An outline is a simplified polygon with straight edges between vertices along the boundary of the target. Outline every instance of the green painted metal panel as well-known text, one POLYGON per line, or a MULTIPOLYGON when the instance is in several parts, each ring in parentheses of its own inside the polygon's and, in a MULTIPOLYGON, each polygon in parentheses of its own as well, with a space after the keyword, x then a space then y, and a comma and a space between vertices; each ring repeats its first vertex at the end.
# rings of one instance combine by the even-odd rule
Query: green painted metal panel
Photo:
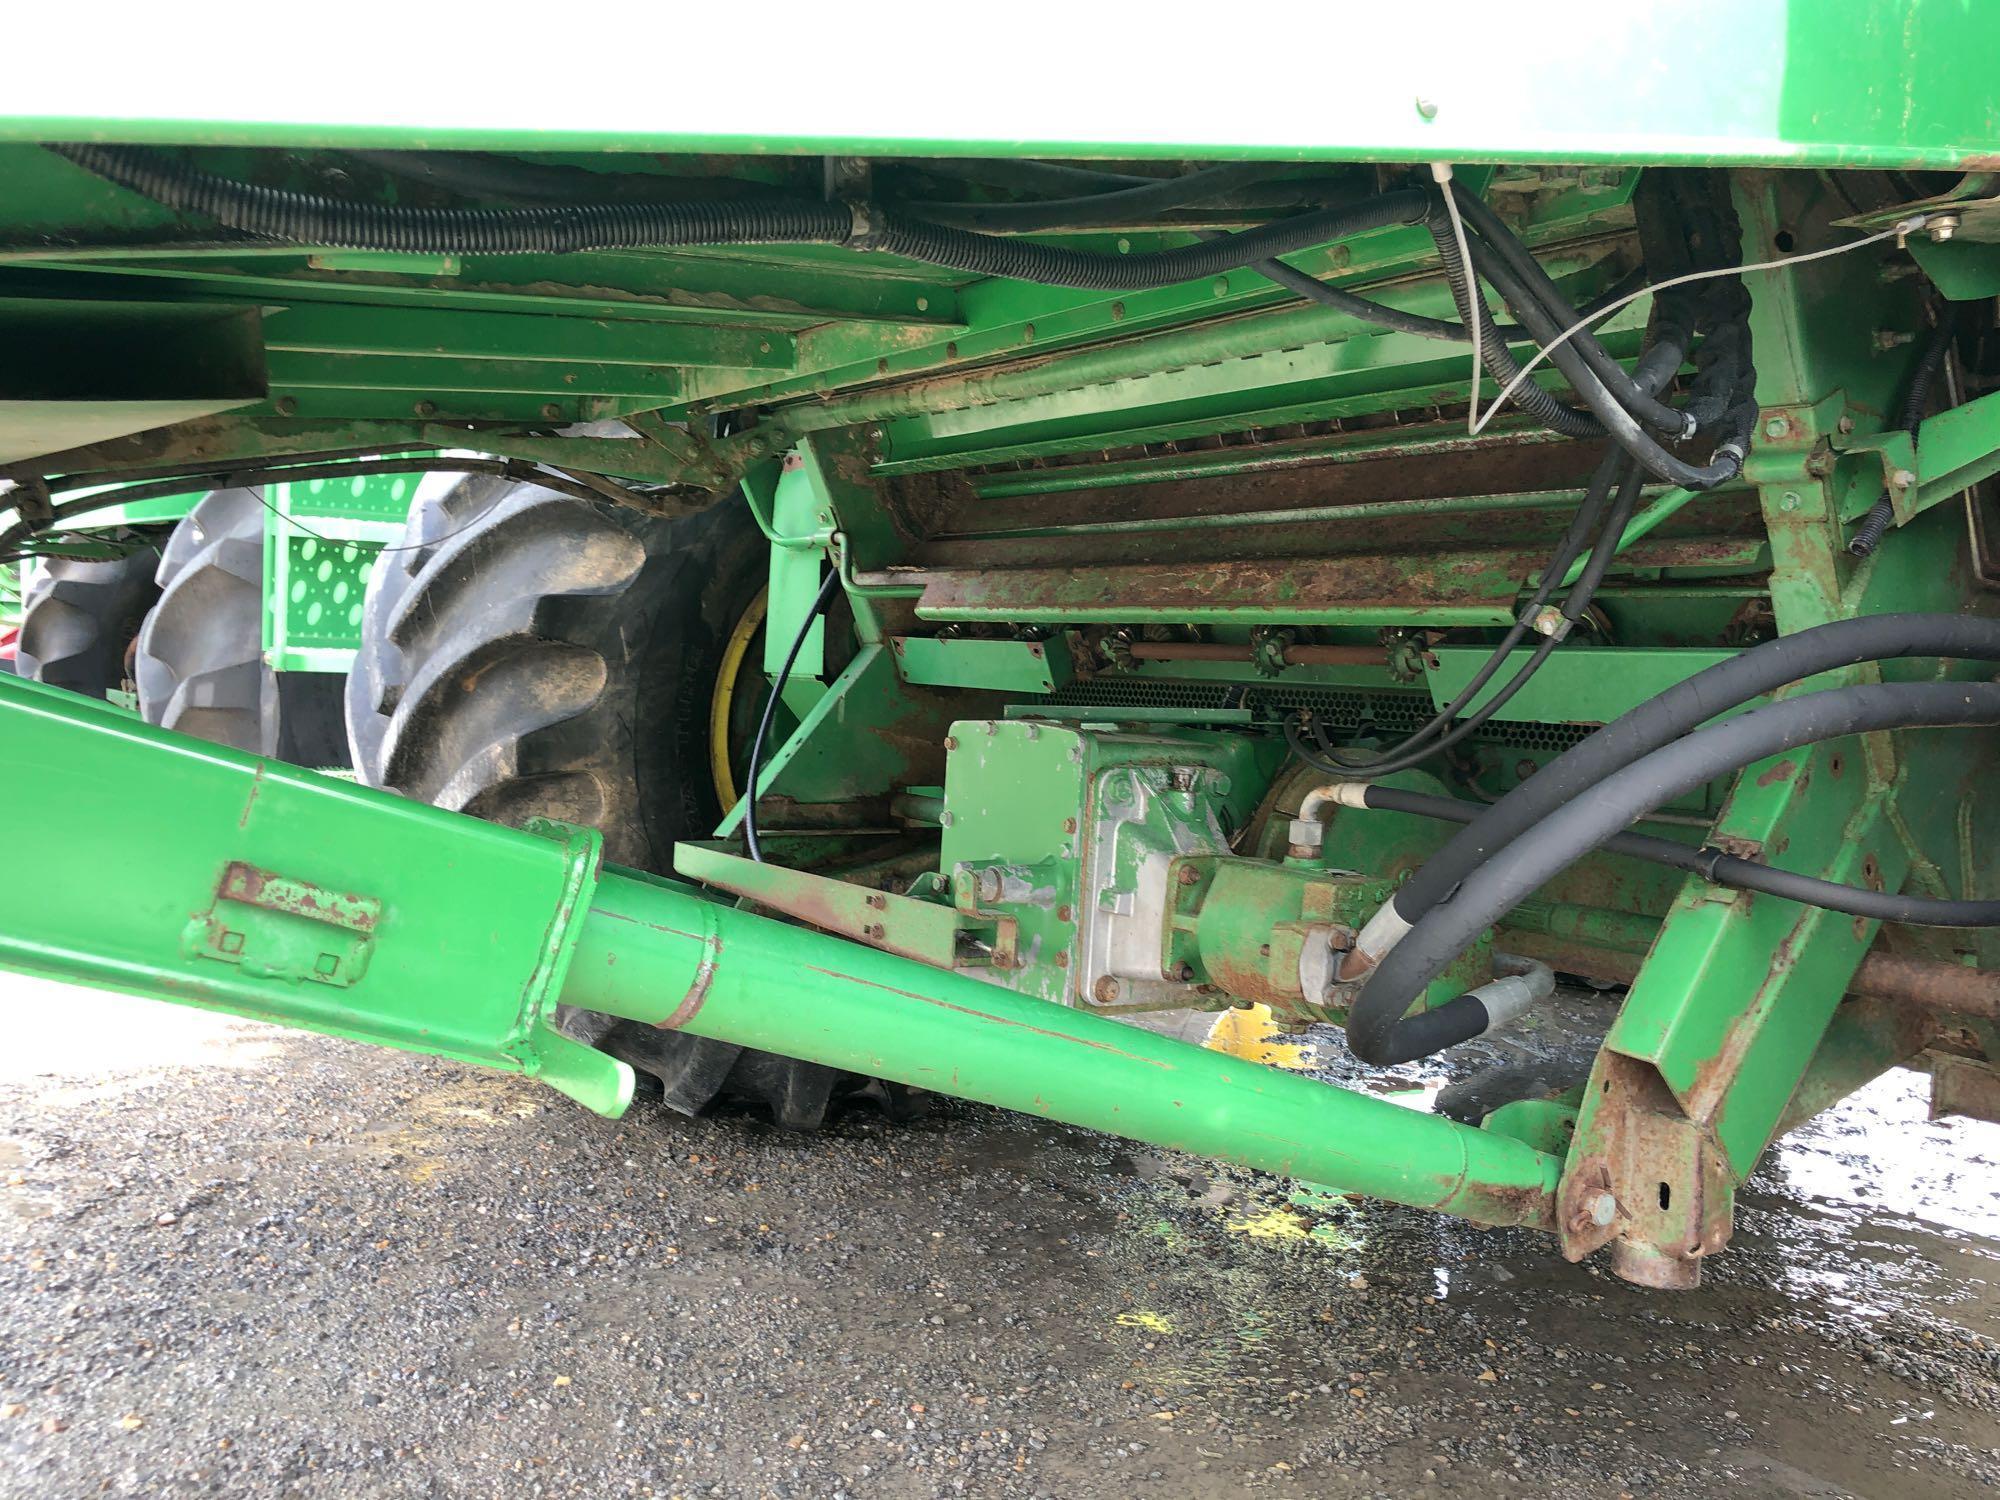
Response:
POLYGON ((1008 692, 1050 693, 1074 675, 1066 649, 1060 637, 1049 642, 896 636, 890 642, 900 676, 907 682, 933 686, 986 688, 1008 692))
MULTIPOLYGON (((1508 720, 1553 723, 1605 723, 1689 677, 1737 654, 1730 651, 1683 648, 1594 647, 1570 643, 1554 652, 1522 689, 1506 702, 1501 716, 1508 720)), ((1435 704, 1441 708, 1456 697, 1491 655, 1489 647, 1437 646, 1428 653, 1436 662, 1426 677, 1435 704)), ((1529 650, 1511 652, 1502 667, 1464 709, 1468 714, 1487 702, 1531 656, 1529 650)))
POLYGON ((274 511, 267 524, 263 644, 266 660, 276 670, 346 673, 358 648, 365 590, 384 546, 398 543, 420 476, 392 474, 269 485, 265 494, 274 511))

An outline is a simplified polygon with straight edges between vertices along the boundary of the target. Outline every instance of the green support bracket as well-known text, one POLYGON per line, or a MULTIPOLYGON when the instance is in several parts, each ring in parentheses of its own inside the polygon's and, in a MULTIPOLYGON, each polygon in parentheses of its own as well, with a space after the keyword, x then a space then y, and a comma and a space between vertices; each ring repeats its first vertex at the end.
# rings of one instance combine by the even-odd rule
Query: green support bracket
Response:
POLYGON ((741 857, 720 841, 687 841, 675 844, 674 869, 686 878, 735 894, 765 908, 787 914, 818 928, 946 971, 961 965, 960 934, 969 930, 965 921, 949 906, 741 857))
POLYGON ((802 718, 825 696, 826 632, 824 615, 807 622, 825 573, 824 545, 832 539, 831 514, 815 490, 809 470, 796 454, 784 459, 772 490, 770 535, 779 540, 770 552, 765 623, 763 669, 774 681, 803 626, 806 630, 784 690, 784 702, 794 715, 802 718))
POLYGON ((1008 692, 1049 693, 1069 683, 1075 672, 1063 639, 1058 636, 1047 641, 995 640, 896 635, 889 642, 903 681, 928 686, 982 688, 1008 692))
POLYGON ((600 841, 596 833, 548 824, 536 838, 156 729, 102 704, 8 676, 0 678, 0 746, 12 774, 33 779, 37 798, 17 805, 16 832, 45 853, 36 879, 17 883, 0 938, 0 964, 55 978, 139 993, 540 1077, 593 1109, 616 1115, 629 1100, 633 1077, 625 1065, 556 1033, 551 1023, 596 875, 600 841))

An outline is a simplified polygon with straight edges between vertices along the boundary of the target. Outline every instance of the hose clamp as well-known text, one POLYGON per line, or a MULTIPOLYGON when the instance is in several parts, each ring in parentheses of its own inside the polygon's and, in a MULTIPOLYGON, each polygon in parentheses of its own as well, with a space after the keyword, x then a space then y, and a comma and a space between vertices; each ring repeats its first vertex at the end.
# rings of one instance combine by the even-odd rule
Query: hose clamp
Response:
POLYGON ((875 210, 873 204, 860 200, 842 200, 850 215, 850 228, 844 247, 862 251, 879 249, 882 227, 874 217, 875 210))

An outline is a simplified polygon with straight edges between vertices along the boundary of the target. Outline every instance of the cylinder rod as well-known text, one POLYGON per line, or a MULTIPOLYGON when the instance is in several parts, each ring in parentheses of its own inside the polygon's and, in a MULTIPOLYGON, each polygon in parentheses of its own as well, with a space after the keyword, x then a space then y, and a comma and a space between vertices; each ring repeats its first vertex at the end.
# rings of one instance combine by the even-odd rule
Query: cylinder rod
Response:
POLYGON ((606 870, 585 919, 562 996, 566 1003, 770 1051, 1394 1201, 1492 1223, 1548 1225, 1560 1161, 1518 1140, 1234 1058, 834 937, 717 904, 692 889, 606 870))

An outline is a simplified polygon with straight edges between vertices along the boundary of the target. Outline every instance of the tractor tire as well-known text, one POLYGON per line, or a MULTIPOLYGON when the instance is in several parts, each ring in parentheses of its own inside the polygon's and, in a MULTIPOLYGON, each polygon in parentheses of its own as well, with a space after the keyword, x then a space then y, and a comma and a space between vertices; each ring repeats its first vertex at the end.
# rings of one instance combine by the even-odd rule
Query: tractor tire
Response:
POLYGON ((175 528, 160 557, 157 574, 160 596, 139 633, 135 675, 141 715, 149 722, 219 744, 313 768, 344 768, 348 764, 340 677, 332 673, 274 672, 263 659, 263 632, 266 505, 252 489, 230 489, 209 493, 175 528))
POLYGON ((126 688, 132 677, 132 653, 144 619, 160 594, 154 578, 161 554, 149 543, 120 558, 102 561, 50 560, 26 595, 14 668, 21 677, 102 699, 126 688))
MULTIPOLYGON (((367 784, 510 826, 541 816, 598 829, 609 862, 668 873, 676 840, 707 836, 721 815, 709 750, 716 681, 734 629, 761 595, 768 553, 744 506, 734 502, 671 521, 567 497, 530 484, 475 475, 417 499, 399 552, 387 554, 367 592, 360 653, 346 692, 354 769, 367 784)), ((561 1006, 556 1026, 658 1080, 669 1107, 694 1115, 725 1096, 760 1104, 786 1129, 814 1129, 837 1092, 881 1092, 880 1086, 825 1066, 561 1006)))

